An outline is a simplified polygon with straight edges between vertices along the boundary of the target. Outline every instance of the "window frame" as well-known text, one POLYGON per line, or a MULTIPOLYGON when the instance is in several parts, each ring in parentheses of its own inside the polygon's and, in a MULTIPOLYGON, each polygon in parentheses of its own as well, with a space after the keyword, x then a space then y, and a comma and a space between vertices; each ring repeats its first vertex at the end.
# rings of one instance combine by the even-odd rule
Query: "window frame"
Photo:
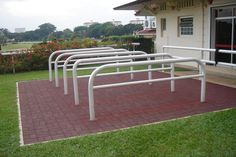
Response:
POLYGON ((165 30, 166 32, 166 18, 162 18, 160 20, 161 32, 161 36, 162 38, 165 30))
POLYGON ((194 17, 192 16, 180 16, 182 17, 178 17, 178 36, 193 36, 194 34, 194 17), (192 19, 192 23, 190 25, 192 26, 182 26, 182 24, 183 24, 181 20, 184 19, 188 19, 190 18, 192 19))

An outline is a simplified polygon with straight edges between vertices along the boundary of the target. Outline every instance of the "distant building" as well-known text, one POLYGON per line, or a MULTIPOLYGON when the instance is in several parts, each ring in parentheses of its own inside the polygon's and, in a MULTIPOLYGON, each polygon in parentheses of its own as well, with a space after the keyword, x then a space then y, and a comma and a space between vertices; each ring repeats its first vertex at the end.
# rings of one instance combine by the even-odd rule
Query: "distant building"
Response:
POLYGON ((145 20, 138 20, 140 19, 135 20, 131 20, 130 23, 133 24, 142 24, 143 26, 143 30, 137 31, 133 33, 133 35, 146 38, 151 38, 155 39, 156 37, 156 20, 154 16, 145 16, 145 20))
POLYGON ((136 20, 130 20, 130 24, 140 24, 144 25, 144 23, 145 21, 137 18, 136 20))
POLYGON ((82 24, 87 27, 88 27, 92 25, 92 24, 96 24, 98 22, 89 21, 91 22, 86 22, 82 24))
POLYGON ((146 29, 134 32, 133 35, 136 36, 137 36, 145 38, 152 38, 154 41, 156 37, 156 29, 154 29, 146 28, 146 29))
POLYGON ((122 22, 121 21, 117 21, 113 20, 111 21, 107 21, 110 22, 114 25, 116 26, 121 25, 122 25, 122 22))
POLYGON ((23 33, 27 30, 25 28, 15 28, 15 33, 23 33))
POLYGON ((156 29, 156 18, 153 16, 145 16, 144 29, 156 29))

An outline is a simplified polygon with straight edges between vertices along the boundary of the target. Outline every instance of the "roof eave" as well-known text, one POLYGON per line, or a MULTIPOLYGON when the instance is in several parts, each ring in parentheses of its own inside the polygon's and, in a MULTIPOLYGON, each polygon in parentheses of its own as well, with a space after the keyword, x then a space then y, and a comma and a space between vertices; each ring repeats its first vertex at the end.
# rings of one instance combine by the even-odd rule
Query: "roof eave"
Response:
POLYGON ((114 8, 112 9, 116 10, 139 10, 145 2, 148 2, 152 0, 138 0, 131 2, 114 8))

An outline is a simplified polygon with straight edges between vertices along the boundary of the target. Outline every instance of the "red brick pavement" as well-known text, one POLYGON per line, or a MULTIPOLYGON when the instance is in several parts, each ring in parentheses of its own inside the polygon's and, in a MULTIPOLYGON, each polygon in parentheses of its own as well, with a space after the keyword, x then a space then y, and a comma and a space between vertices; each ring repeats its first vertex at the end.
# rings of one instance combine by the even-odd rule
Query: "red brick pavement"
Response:
MULTIPOLYGON (((144 84, 128 86, 99 89, 95 89, 95 110, 97 120, 89 122, 87 86, 88 78, 79 79, 79 86, 81 101, 79 105, 75 107, 72 90, 72 79, 69 80, 69 95, 63 95, 62 79, 60 81, 61 87, 56 88, 55 85, 47 80, 38 80, 27 82, 21 82, 18 84, 19 90, 19 96, 20 102, 22 130, 24 144, 29 144, 65 138, 118 129, 176 118, 207 112, 236 107, 236 89, 209 83, 207 83, 206 103, 200 103, 200 81, 191 79, 179 80, 176 81, 176 92, 170 93, 170 81, 165 82, 153 83, 152 85, 144 84)), ((115 82, 129 81, 129 75, 121 75, 117 76, 97 77, 95 84, 104 82, 108 83, 115 82)), ((136 80, 147 78, 147 74, 143 73, 134 75, 136 80)), ((168 74, 158 73, 154 73, 152 77, 157 78, 166 76, 168 74)))

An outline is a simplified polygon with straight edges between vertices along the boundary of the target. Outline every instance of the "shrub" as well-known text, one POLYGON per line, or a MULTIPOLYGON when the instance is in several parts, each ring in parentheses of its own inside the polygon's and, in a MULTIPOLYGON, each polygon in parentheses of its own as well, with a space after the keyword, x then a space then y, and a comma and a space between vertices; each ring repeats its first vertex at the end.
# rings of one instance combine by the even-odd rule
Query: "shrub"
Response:
POLYGON ((13 63, 12 64, 12 60, 11 56, 6 56, 0 55, 0 73, 11 73, 12 71, 13 64, 14 64, 15 68, 17 72, 25 71, 38 70, 43 70, 48 68, 48 58, 53 51, 64 49, 73 49, 91 47, 95 47, 97 46, 97 42, 95 40, 87 39, 82 40, 78 40, 74 39, 76 40, 66 41, 62 40, 58 41, 57 40, 49 42, 45 42, 33 45, 29 53, 20 54, 14 56, 14 63, 13 63))
POLYGON ((143 38, 131 36, 111 36, 103 39, 100 44, 107 45, 105 44, 110 42, 114 44, 114 43, 116 44, 115 48, 124 48, 129 50, 133 50, 132 42, 137 42, 141 44, 134 49, 142 51, 149 53, 154 53, 154 42, 149 38, 143 38))

